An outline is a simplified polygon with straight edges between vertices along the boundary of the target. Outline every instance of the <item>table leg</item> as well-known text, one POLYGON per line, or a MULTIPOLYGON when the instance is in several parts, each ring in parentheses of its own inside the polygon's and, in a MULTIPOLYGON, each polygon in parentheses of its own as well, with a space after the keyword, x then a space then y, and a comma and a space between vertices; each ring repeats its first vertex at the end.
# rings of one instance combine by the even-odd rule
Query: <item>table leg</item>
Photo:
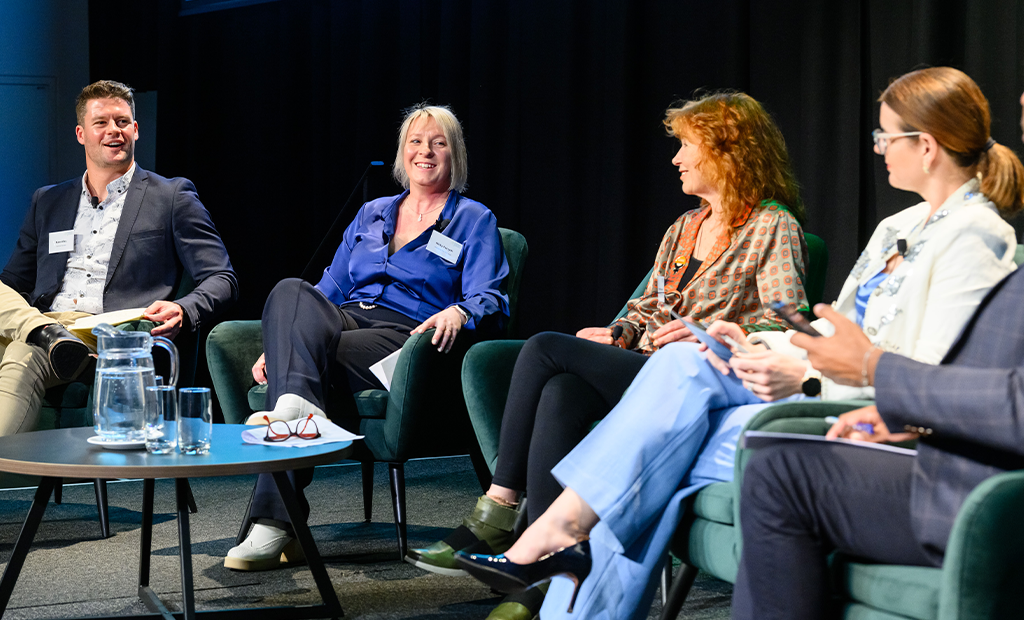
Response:
POLYGON ((140 541, 140 559, 138 596, 150 610, 159 614, 166 620, 175 620, 173 615, 149 586, 152 539, 153 511, 155 483, 154 479, 143 479, 142 527, 140 541))
POLYGON ((109 511, 106 481, 105 479, 96 479, 94 482, 94 488, 96 499, 99 521, 101 529, 101 537, 105 539, 110 537, 109 511))
POLYGON ((140 588, 149 586, 150 570, 150 563, 152 540, 153 511, 155 481, 151 479, 143 479, 142 524, 140 546, 139 576, 138 583, 140 588))
POLYGON ((313 576, 324 604, 331 616, 337 618, 344 615, 343 611, 304 516, 298 508, 296 497, 286 472, 281 471, 273 473, 273 477, 292 524, 293 530, 306 558, 307 564, 313 576))
POLYGON ((184 620, 194 620, 196 616, 194 593, 192 560, 189 521, 189 512, 188 499, 191 495, 187 478, 175 479, 179 544, 179 550, 181 570, 182 590, 182 604, 184 620))
POLYGON ((57 483, 57 479, 43 477, 34 496, 33 501, 0 582, 0 617, 4 613, 33 540, 51 495, 57 483))

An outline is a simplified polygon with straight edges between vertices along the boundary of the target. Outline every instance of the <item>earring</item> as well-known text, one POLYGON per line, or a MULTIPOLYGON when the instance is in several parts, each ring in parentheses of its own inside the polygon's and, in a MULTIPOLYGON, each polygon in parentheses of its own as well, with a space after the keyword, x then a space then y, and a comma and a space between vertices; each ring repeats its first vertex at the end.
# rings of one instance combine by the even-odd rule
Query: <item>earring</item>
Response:
POLYGON ((930 172, 929 166, 925 163, 923 166, 923 171, 925 174, 929 174, 930 172))

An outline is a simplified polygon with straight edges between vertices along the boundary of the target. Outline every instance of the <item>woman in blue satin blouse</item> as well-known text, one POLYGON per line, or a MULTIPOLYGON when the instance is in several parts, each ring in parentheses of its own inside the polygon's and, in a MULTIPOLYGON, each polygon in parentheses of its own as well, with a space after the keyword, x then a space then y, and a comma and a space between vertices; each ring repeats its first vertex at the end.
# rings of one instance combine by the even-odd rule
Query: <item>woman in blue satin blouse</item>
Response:
MULTIPOLYGON (((273 409, 252 415, 251 424, 268 419, 291 420, 311 414, 324 416, 326 377, 334 384, 336 396, 384 387, 368 368, 400 348, 410 335, 435 328, 432 344, 447 353, 461 330, 497 329, 509 316, 508 296, 499 289, 508 269, 494 215, 483 205, 459 194, 466 184, 467 160, 461 125, 449 108, 420 105, 409 111, 399 131, 399 147, 392 172, 406 192, 365 203, 350 224, 332 262, 316 287, 300 279, 284 279, 269 294, 262 318, 264 353, 252 368, 255 381, 267 384, 267 402, 273 409)), ((258 481, 249 516, 254 525, 244 543, 229 550, 224 566, 239 570, 263 570, 277 567, 283 558, 302 558, 272 477, 263 474, 258 481)), ((291 474, 305 514, 309 509, 301 491, 312 480, 312 469, 291 474)), ((341 404, 355 410, 354 400, 341 404)))

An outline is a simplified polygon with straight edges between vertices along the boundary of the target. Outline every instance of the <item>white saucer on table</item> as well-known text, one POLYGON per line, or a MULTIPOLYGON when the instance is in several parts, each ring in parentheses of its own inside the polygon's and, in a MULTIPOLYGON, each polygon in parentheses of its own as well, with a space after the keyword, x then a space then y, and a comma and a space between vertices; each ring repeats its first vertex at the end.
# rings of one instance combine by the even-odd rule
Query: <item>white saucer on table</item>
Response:
POLYGON ((145 449, 145 440, 108 440, 96 435, 95 435, 87 438, 87 442, 93 445, 97 445, 105 449, 116 450, 134 450, 145 449))

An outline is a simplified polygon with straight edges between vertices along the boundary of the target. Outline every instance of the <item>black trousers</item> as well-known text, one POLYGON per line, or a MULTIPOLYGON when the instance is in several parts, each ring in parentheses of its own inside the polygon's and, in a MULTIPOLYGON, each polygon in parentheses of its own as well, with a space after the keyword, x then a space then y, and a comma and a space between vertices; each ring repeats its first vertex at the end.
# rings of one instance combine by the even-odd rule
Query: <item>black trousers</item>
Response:
POLYGON ((281 394, 296 394, 325 408, 328 378, 334 385, 337 396, 351 402, 350 394, 367 389, 379 389, 383 387, 370 371, 369 367, 400 348, 410 336, 409 332, 417 326, 418 322, 398 312, 380 307, 365 311, 355 304, 340 308, 308 282, 295 278, 279 281, 268 297, 262 317, 263 342, 266 355, 268 384, 267 407, 272 408, 281 394))
MULTIPOLYGON (((327 410, 327 385, 334 383, 332 397, 340 400, 341 419, 336 421, 358 433, 358 422, 353 393, 367 389, 383 389, 382 385, 370 371, 369 367, 400 348, 418 323, 400 313, 382 307, 366 310, 350 305, 339 309, 316 288, 301 279, 287 279, 278 283, 269 296, 263 312, 262 325, 268 376, 267 407, 271 409, 282 394, 296 394, 327 410)), ((250 519, 269 518, 285 522, 290 522, 271 475, 260 475, 250 511, 250 519)), ((308 516, 310 508, 302 490, 312 481, 314 470, 310 469, 289 472, 302 511, 308 516)))
POLYGON ((550 506, 563 489, 549 472, 585 437, 593 423, 608 415, 649 357, 640 353, 597 343, 561 333, 545 332, 528 339, 517 360, 502 422, 498 458, 493 483, 516 491, 526 491, 529 498, 528 516, 531 523, 550 506))
POLYGON ((833 615, 827 564, 828 555, 837 550, 854 557, 885 563, 940 567, 942 555, 924 549, 915 539, 910 512, 912 457, 846 445, 809 443, 774 446, 756 451, 745 470, 741 498, 741 515, 743 547, 739 571, 733 594, 732 611, 733 619, 820 619, 833 615))

